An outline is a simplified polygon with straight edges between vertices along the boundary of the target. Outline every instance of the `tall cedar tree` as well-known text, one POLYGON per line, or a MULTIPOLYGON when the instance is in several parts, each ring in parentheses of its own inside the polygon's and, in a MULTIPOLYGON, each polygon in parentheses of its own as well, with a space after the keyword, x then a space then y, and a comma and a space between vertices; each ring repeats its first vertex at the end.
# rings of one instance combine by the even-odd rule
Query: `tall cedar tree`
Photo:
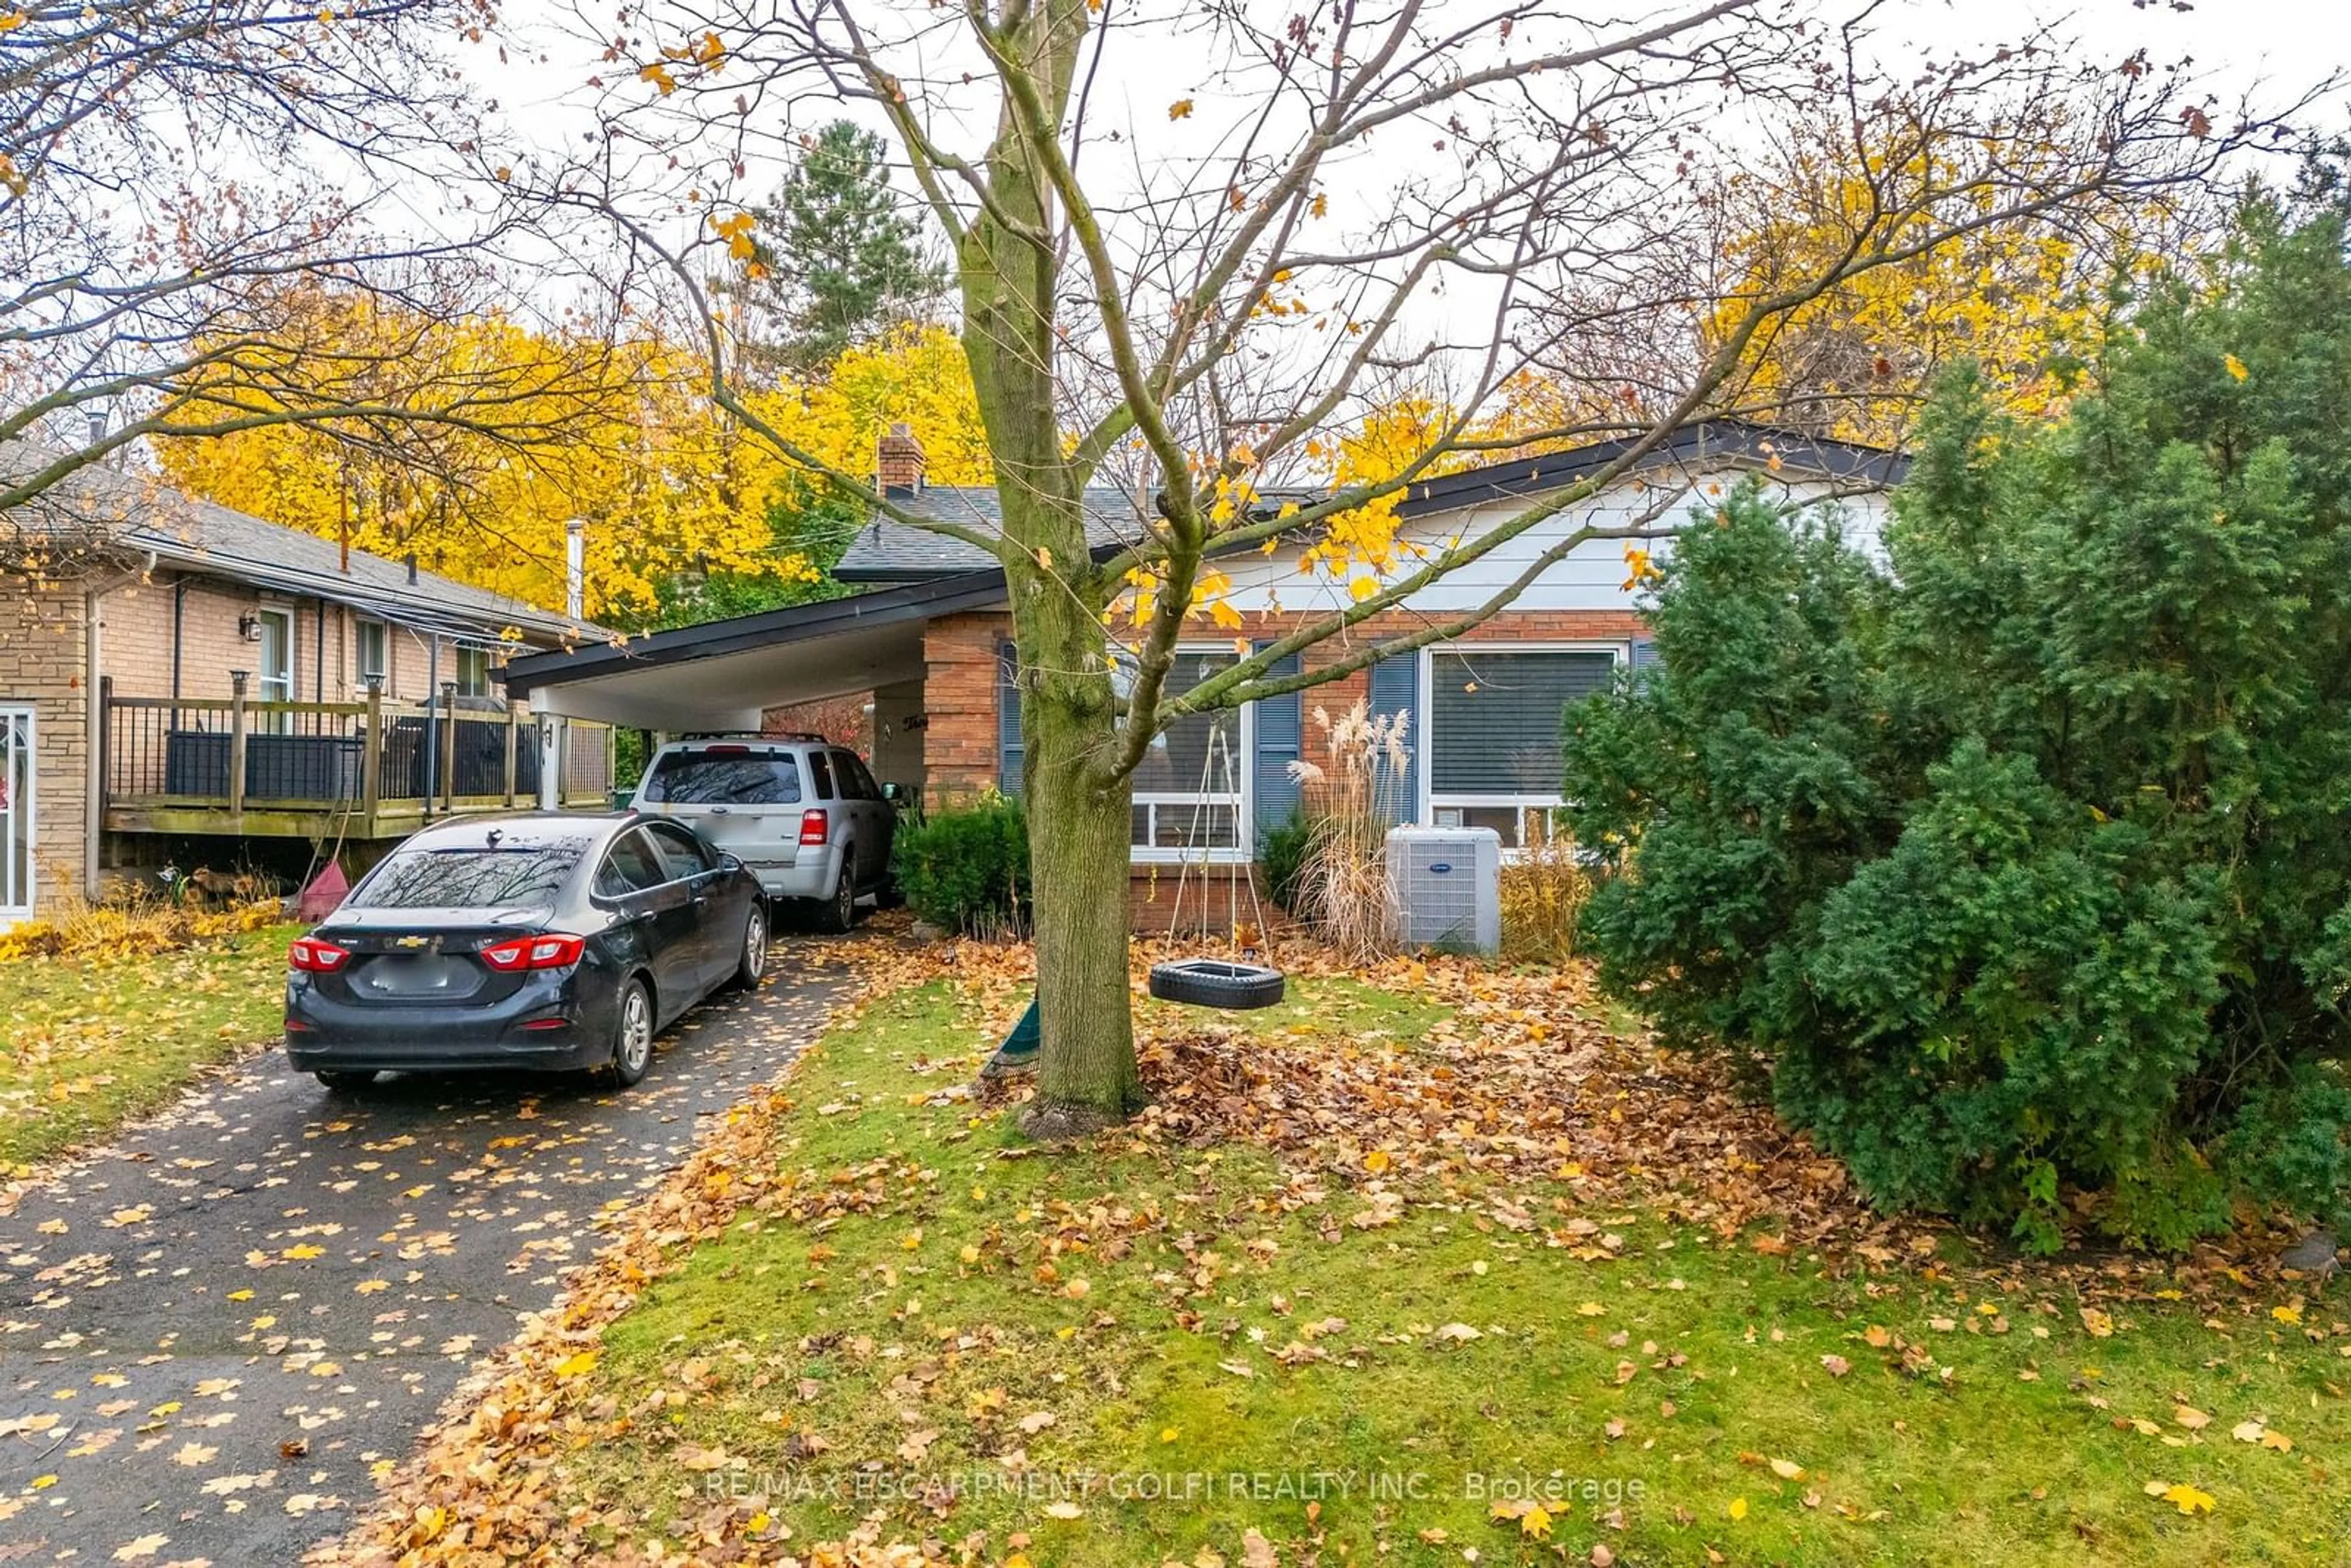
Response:
POLYGON ((1651 1009, 1669 1041, 1762 1070, 1780 1113, 1843 1158, 1882 1204, 2007 1220, 2027 1245, 2053 1249, 2081 1219, 2129 1242, 2175 1247, 2227 1224, 2240 1200, 2343 1217, 2351 1190, 2351 1095, 2342 1072, 2351 947, 2351 279, 2340 215, 2289 225, 2256 206, 2216 269, 2163 282, 2106 347, 2098 392, 2057 422, 2005 415, 1970 371, 1942 387, 1886 535, 1883 567, 1837 537, 1834 521, 1781 515, 1750 491, 1685 534, 1654 598, 1662 674, 1570 716, 1565 789, 1580 840, 1609 848, 1619 868, 1590 903, 1586 932, 1611 988, 1651 1009))

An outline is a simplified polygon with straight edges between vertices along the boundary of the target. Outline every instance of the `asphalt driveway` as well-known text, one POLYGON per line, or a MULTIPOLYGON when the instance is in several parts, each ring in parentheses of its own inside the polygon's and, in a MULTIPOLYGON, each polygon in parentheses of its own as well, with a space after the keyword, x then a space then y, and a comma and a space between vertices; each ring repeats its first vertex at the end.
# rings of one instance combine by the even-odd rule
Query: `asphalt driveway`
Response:
POLYGON ((698 1122, 777 1073, 806 1042, 850 977, 806 938, 778 950, 762 990, 707 1005, 666 1035, 650 1076, 633 1091, 529 1077, 386 1079, 361 1097, 331 1096, 272 1051, 215 1081, 115 1148, 26 1196, 0 1223, 0 1563, 291 1564, 309 1542, 343 1531, 472 1363, 510 1336, 518 1315, 548 1305, 566 1268, 593 1253, 600 1225, 682 1159, 698 1122))

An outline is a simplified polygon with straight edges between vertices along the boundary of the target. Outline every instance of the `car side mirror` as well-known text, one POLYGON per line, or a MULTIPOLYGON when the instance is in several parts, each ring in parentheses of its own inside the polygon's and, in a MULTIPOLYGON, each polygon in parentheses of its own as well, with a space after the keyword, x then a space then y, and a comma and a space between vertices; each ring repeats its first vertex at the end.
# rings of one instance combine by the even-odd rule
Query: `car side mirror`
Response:
POLYGON ((894 804, 903 802, 907 798, 908 792, 904 785, 896 782, 884 782, 882 786, 882 799, 894 804))

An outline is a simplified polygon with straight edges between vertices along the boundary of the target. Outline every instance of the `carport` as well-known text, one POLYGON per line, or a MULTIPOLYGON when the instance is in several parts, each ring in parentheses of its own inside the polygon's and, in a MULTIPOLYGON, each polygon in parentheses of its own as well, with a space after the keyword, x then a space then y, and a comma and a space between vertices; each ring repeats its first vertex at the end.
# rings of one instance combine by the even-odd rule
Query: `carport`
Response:
POLYGON ((919 791, 925 785, 922 736, 926 707, 925 632, 942 616, 1003 610, 1006 591, 1000 570, 990 569, 628 639, 513 659, 503 671, 509 695, 528 697, 534 714, 590 719, 665 734, 757 732, 768 708, 869 692, 874 700, 874 773, 919 791))

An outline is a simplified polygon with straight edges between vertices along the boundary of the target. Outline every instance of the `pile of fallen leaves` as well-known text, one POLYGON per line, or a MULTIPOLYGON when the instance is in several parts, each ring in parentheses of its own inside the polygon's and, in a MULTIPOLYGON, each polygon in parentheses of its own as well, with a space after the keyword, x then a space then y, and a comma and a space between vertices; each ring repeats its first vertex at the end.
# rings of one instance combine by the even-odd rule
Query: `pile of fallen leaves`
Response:
POLYGON ((149 955, 176 950, 199 942, 261 929, 286 919, 278 900, 269 899, 213 908, 155 903, 83 904, 52 918, 21 923, 0 933, 0 961, 30 957, 108 957, 149 955))
MULTIPOLYGON (((1292 978, 1336 976, 1447 1007, 1448 1013, 1416 1045, 1337 1038, 1310 1021, 1269 1033, 1185 1019, 1180 1028, 1144 1029, 1137 1047, 1152 1104, 1112 1138, 1202 1145, 1235 1141, 1274 1151, 1286 1165, 1397 1183, 1426 1177, 1438 1184, 1568 1182, 1579 1200, 1613 1204, 1638 1198, 1728 1234, 1768 1218, 1784 1239, 1810 1243, 1837 1239, 1884 1244, 1891 1228, 1860 1202, 1839 1165, 1783 1131, 1767 1111, 1737 1096, 1712 1068, 1661 1051, 1602 1022, 1588 972, 1579 967, 1501 972, 1468 957, 1403 958, 1368 968, 1337 967, 1309 950, 1284 955, 1292 978)), ((983 957, 977 975, 956 964, 958 982, 992 1001, 991 1013, 1008 1024, 1007 983, 983 957)), ((1134 975, 1139 996, 1156 954, 1138 949, 1134 975)))

